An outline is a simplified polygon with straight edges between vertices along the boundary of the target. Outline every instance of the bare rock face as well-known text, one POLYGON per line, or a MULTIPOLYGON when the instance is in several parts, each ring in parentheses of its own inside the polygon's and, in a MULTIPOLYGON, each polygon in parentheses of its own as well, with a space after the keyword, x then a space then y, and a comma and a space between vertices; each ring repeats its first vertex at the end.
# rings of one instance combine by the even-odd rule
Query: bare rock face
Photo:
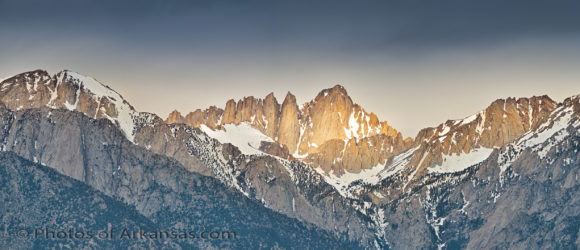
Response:
POLYGON ((184 123, 185 119, 178 110, 173 110, 169 115, 165 121, 167 123, 173 124, 174 123, 184 123))
POLYGON ((302 122, 305 129, 299 148, 299 154, 315 152, 317 145, 321 145, 328 140, 351 138, 359 131, 357 129, 349 130, 345 130, 348 126, 350 116, 353 111, 353 103, 351 99, 347 94, 345 89, 342 86, 338 85, 335 87, 321 91, 314 100, 306 104, 303 109, 305 119, 302 122))
MULTIPOLYGON (((356 173, 383 164, 393 155, 409 148, 413 142, 412 138, 404 139, 400 133, 389 125, 386 121, 380 121, 374 113, 368 113, 361 107, 353 102, 344 87, 337 85, 332 88, 323 90, 311 101, 299 108, 294 95, 288 92, 281 106, 272 93, 262 99, 251 97, 245 97, 237 102, 233 100, 228 101, 223 112, 214 106, 204 111, 198 110, 189 114, 185 118, 185 123, 190 126, 198 128, 203 124, 212 129, 222 129, 220 125, 248 123, 281 145, 281 147, 268 146, 264 148, 278 156, 287 156, 283 152, 275 149, 286 148, 291 155, 315 167, 320 167, 326 172, 333 171, 337 176, 347 172, 356 173)), ((168 124, 175 123, 174 118, 168 119, 168 124)))
POLYGON ((411 181, 420 179, 428 173, 430 168, 443 164, 445 156, 457 156, 469 153, 476 149, 483 148, 497 148, 511 142, 546 121, 551 113, 560 105, 547 96, 528 98, 512 98, 496 100, 485 109, 467 118, 456 120, 449 120, 435 127, 427 128, 420 131, 415 139, 414 145, 417 149, 406 168, 407 178, 411 181))
POLYGON ((252 118, 259 120, 261 119, 261 110, 259 107, 261 106, 261 102, 256 99, 257 98, 251 97, 245 97, 243 100, 237 103, 235 120, 234 121, 235 124, 238 124, 244 121, 252 121, 252 118))
POLYGON ((263 102, 264 106, 263 107, 263 112, 265 125, 263 130, 264 134, 272 138, 277 138, 280 124, 280 106, 275 97, 273 93, 269 93, 271 94, 267 95, 263 102))
POLYGON ((278 141, 282 144, 287 146, 290 152, 295 152, 296 148, 300 135, 299 117, 298 108, 295 96, 290 93, 288 93, 282 105, 281 115, 280 122, 280 127, 278 133, 278 141))
POLYGON ((270 142, 262 141, 260 145, 259 150, 268 154, 271 155, 280 157, 284 159, 291 160, 295 160, 295 158, 290 154, 288 149, 285 145, 274 142, 270 142))
POLYGON ((371 168, 380 164, 384 164, 389 157, 406 149, 410 146, 410 140, 405 141, 400 133, 385 122, 380 122, 377 116, 373 113, 368 113, 361 107, 353 102, 342 85, 337 85, 332 88, 321 91, 314 100, 304 105, 302 112, 301 127, 303 131, 297 152, 298 155, 308 155, 305 161, 322 168, 326 172, 331 172, 340 175, 345 172, 358 173, 362 170, 371 168))
POLYGON ((264 100, 251 97, 246 97, 238 102, 230 99, 226 104, 225 110, 212 106, 205 110, 198 109, 193 112, 188 113, 184 118, 174 118, 175 114, 171 113, 166 120, 167 124, 184 123, 195 128, 199 128, 202 124, 214 130, 223 128, 222 126, 228 124, 239 124, 243 122, 249 123, 271 138, 276 138, 278 132, 278 128, 280 117, 280 107, 272 92, 264 100))
POLYGON ((223 110, 218 108, 212 105, 209 109, 203 110, 198 109, 186 115, 185 120, 184 118, 184 123, 197 128, 203 124, 214 130, 220 128, 220 120, 224 112, 223 110))
MULTIPOLYGON (((223 110, 214 106, 212 106, 205 110, 198 109, 186 115, 185 118, 174 118, 175 114, 172 113, 166 120, 167 124, 184 123, 195 128, 199 128, 202 124, 214 130, 219 129, 223 129, 223 125, 230 124, 238 125, 241 123, 248 123, 266 135, 274 139, 279 137, 281 114, 283 109, 271 92, 264 99, 260 99, 252 97, 245 97, 237 102, 232 99, 227 102, 223 110)), ((294 99, 294 106, 296 106, 295 97, 294 99)))
POLYGON ((544 122, 552 111, 559 105, 547 96, 524 98, 514 99, 516 98, 500 99, 495 101, 483 111, 461 120, 449 120, 445 123, 433 128, 427 128, 420 131, 415 140, 416 144, 425 141, 433 141, 437 139, 441 142, 447 142, 446 153, 461 152, 460 148, 472 148, 475 146, 494 147, 498 147, 510 142, 524 133, 534 128, 539 124, 544 122), (454 139, 464 139, 466 143, 450 143, 454 139), (458 144, 463 147, 448 147, 449 146, 458 144))
POLYGON ((236 103, 231 99, 226 105, 226 112, 224 112, 229 114, 223 118, 220 125, 231 124, 235 124, 237 125, 244 122, 252 125, 266 135, 272 138, 276 138, 278 135, 278 130, 280 122, 280 112, 281 114, 280 106, 272 92, 264 99, 260 99, 252 97, 246 97, 236 103))
POLYGON ((232 99, 231 99, 227 101, 223 116, 221 120, 221 124, 229 124, 233 123, 235 119, 236 107, 235 101, 232 99))
POLYGON ((9 226, 24 225, 37 228, 64 228, 77 229, 81 226, 88 231, 106 228, 112 226, 126 228, 137 231, 141 229, 149 231, 154 230, 164 230, 142 215, 133 207, 122 203, 94 189, 82 182, 77 181, 65 176, 50 168, 28 161, 12 152, 0 152, 0 197, 3 201, 0 210, 4 227, 0 236, 0 245, 6 248, 21 249, 57 249, 65 245, 70 248, 81 249, 97 248, 102 249, 145 249, 149 248, 162 249, 179 249, 198 248, 202 246, 164 240, 128 240, 112 237, 107 240, 76 240, 72 238, 64 238, 56 240, 49 237, 19 238, 7 233, 12 231, 9 226))
POLYGON ((4 103, 8 109, 16 110, 45 107, 49 107, 55 109, 64 109, 81 112, 89 117, 97 119, 101 118, 105 118, 117 124, 124 132, 128 139, 132 140, 133 134, 133 118, 136 112, 132 106, 119 94, 107 86, 102 84, 93 78, 84 76, 72 71, 65 70, 51 76, 46 71, 40 70, 26 72, 7 79, 1 82, 0 95, 0 101, 4 103))
POLYGON ((382 134, 372 136, 363 138, 358 141, 354 138, 347 140, 330 140, 319 147, 318 151, 309 155, 306 160, 314 166, 320 167, 326 172, 332 172, 338 175, 345 172, 358 173, 365 169, 379 165, 383 165, 392 157, 408 148, 410 143, 404 141, 400 134, 395 137, 389 136, 382 134))
MULTIPOLYGON (((0 90, 0 100, 6 104, 7 108, 15 110, 19 109, 34 108, 41 107, 48 103, 53 99, 52 93, 56 93, 56 86, 55 79, 45 71, 41 70, 34 71, 23 73, 7 79, 2 82, 2 87, 0 90)), ((76 92, 73 88, 61 88, 61 93, 67 95, 62 99, 69 99, 70 103, 75 103, 75 97, 70 96, 76 92)))

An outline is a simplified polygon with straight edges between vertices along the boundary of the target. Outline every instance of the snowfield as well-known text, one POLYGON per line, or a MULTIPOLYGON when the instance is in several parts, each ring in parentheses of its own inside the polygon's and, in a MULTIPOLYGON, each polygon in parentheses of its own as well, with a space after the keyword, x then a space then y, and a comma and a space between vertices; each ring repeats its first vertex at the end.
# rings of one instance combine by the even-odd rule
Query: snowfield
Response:
POLYGON ((217 140, 221 143, 230 143, 235 146, 239 148, 242 153, 248 155, 262 155, 266 154, 259 150, 260 145, 262 141, 273 142, 271 138, 265 135, 260 131, 252 126, 248 123, 245 122, 238 125, 230 124, 223 125, 225 130, 213 130, 206 126, 202 124, 200 128, 205 133, 209 136, 217 140))
MULTIPOLYGON (((134 142, 134 130, 135 126, 133 117, 137 116, 137 112, 128 104, 121 95, 107 86, 99 82, 94 78, 82 75, 73 71, 65 70, 57 83, 57 87, 65 81, 78 86, 79 88, 76 95, 76 102, 73 104, 66 102, 64 104, 66 108, 72 111, 76 110, 78 103, 81 89, 84 89, 88 93, 93 96, 96 102, 100 104, 103 98, 107 98, 115 107, 117 112, 117 117, 112 117, 106 116, 106 118, 117 124, 121 130, 122 130, 129 141, 134 142)), ((57 90, 53 91, 51 101, 56 99, 57 90)), ((49 106, 53 104, 49 102, 49 106)))
POLYGON ((436 173, 451 173, 458 172, 462 171, 483 161, 487 159, 494 150, 491 148, 477 148, 467 153, 456 155, 443 155, 443 161, 441 165, 437 165, 429 169, 429 172, 436 173))

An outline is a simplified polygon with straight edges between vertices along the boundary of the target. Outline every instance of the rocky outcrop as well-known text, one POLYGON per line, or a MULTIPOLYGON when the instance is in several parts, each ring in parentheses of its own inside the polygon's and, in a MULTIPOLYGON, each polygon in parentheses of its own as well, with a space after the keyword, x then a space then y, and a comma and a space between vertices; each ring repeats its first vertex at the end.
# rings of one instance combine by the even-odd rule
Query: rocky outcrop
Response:
POLYGON ((81 112, 90 117, 97 119, 104 118, 110 120, 118 126, 124 133, 129 140, 133 140, 135 110, 121 95, 107 86, 97 81, 93 78, 84 76, 72 71, 65 70, 51 76, 45 71, 41 70, 37 70, 20 74, 5 80, 0 83, 0 101, 4 103, 6 107, 12 110, 17 110, 33 108, 48 107, 56 109, 64 109, 81 112))
POLYGON ((541 124, 545 124, 557 109, 563 106, 546 96, 541 97, 500 99, 493 102, 485 109, 471 116, 457 120, 449 120, 435 127, 427 128, 420 131, 409 149, 386 158, 385 170, 390 174, 378 176, 378 181, 371 183, 360 183, 349 188, 350 191, 366 197, 377 204, 386 204, 398 199, 424 183, 426 178, 434 174, 459 172, 483 161, 491 154, 494 149, 500 148, 519 139, 525 134, 538 128, 541 124))
POLYGON ((306 155, 305 161, 316 167, 321 167, 326 173, 330 172, 339 176, 346 172, 355 173, 380 165, 385 164, 388 158, 406 149, 410 146, 411 139, 404 139, 400 133, 388 125, 386 121, 380 122, 375 113, 368 113, 361 107, 354 103, 342 86, 338 85, 332 88, 321 91, 313 101, 305 104, 302 110, 301 128, 303 130, 297 151, 298 155, 306 155))
POLYGON ((279 138, 278 134, 280 125, 281 114, 281 108, 276 99, 273 93, 268 94, 263 101, 264 105, 263 107, 264 123, 264 128, 260 130, 266 135, 273 139, 279 138))
POLYGON ((91 78, 83 76, 71 71, 65 70, 51 76, 45 71, 41 70, 37 70, 20 74, 5 80, 1 83, 2 87, 0 90, 0 100, 10 109, 15 110, 45 107, 61 108, 78 111, 83 113, 90 117, 98 118, 118 118, 122 108, 119 104, 126 105, 131 112, 135 109, 127 103, 120 95, 113 90, 91 78))
POLYGON ((290 152, 296 152, 296 148, 300 138, 300 134, 299 113, 297 104, 295 96, 290 93, 288 93, 282 105, 280 123, 277 137, 279 142, 283 145, 287 146, 290 152))
POLYGON ((351 99, 347 94, 345 89, 338 85, 330 89, 326 89, 320 92, 314 100, 304 105, 303 109, 304 115, 302 122, 304 130, 303 136, 299 145, 298 154, 305 154, 318 151, 315 148, 329 140, 336 139, 341 140, 358 136, 358 129, 353 126, 352 130, 349 124, 351 113, 354 117, 354 105, 351 99))
POLYGON ((183 123, 185 122, 185 118, 183 117, 179 111, 175 110, 173 110, 168 116, 166 120, 164 121, 167 123, 173 124, 174 123, 183 123))
POLYGON ((354 138, 359 139, 376 135, 381 134, 392 137, 401 134, 391 127, 385 122, 380 122, 374 113, 368 113, 361 107, 354 103, 342 86, 336 85, 334 88, 322 90, 311 102, 305 104, 302 110, 304 118, 302 122, 304 130, 303 136, 300 142, 298 154, 303 154, 315 152, 318 145, 321 145, 327 141, 335 139, 345 140, 354 138))
MULTIPOLYGON (((226 102, 226 104, 223 116, 221 120, 221 123, 224 124, 230 124, 234 122, 236 114, 236 102, 232 99, 231 99, 226 102)), ((190 125, 192 124, 187 124, 190 125)))
MULTIPOLYGON (((539 96, 541 97, 499 99, 490 104, 486 109, 464 119, 456 120, 450 120, 436 127, 424 129, 420 131, 415 140, 416 144, 425 141, 429 142, 436 140, 450 142, 454 139, 464 139, 466 143, 452 143, 455 145, 460 145, 471 144, 464 147, 472 148, 473 146, 498 147, 506 144, 519 137, 524 133, 531 130, 545 121, 558 104, 547 96, 539 96)), ((449 152, 453 153, 460 152, 461 148, 450 148, 449 152)))
POLYGON ((446 156, 455 156, 467 154, 478 148, 495 148, 503 146, 545 122, 551 113, 560 105, 547 96, 539 96, 541 97, 500 99, 493 102, 484 110, 464 119, 456 120, 450 120, 436 127, 423 129, 418 134, 415 140, 415 144, 418 148, 406 170, 409 174, 409 178, 420 179, 429 172, 432 167, 443 164, 446 156))
POLYGON ((212 106, 205 110, 198 109, 193 112, 188 113, 184 118, 179 111, 175 110, 170 113, 166 119, 165 122, 169 124, 183 123, 193 127, 199 128, 202 124, 214 130, 221 128, 220 119, 221 121, 224 111, 214 106, 212 106))
MULTIPOLYGON (((212 129, 222 129, 222 125, 229 124, 239 124, 243 122, 249 123, 261 131, 266 135, 272 138, 276 138, 278 131, 278 126, 280 119, 280 106, 272 92, 264 99, 257 99, 253 97, 246 97, 238 102, 231 100, 227 101, 224 111, 218 107, 212 106, 205 110, 198 109, 187 114, 184 119, 182 116, 183 123, 198 129, 202 124, 212 129)), ((168 117, 165 121, 170 124, 179 123, 168 117)))
POLYGON ((195 127, 199 127, 203 124, 214 130, 219 129, 221 125, 220 120, 224 112, 223 110, 218 108, 212 105, 209 109, 203 110, 198 109, 186 115, 184 122, 189 125, 195 127))
POLYGON ((306 161, 315 166, 320 167, 326 172, 331 172, 340 175, 346 172, 355 173, 359 173, 363 170, 372 167, 380 167, 386 163, 393 156, 401 152, 408 147, 409 143, 404 141, 399 133, 396 137, 387 136, 383 134, 378 134, 373 136, 363 138, 359 140, 355 138, 347 140, 341 140, 337 139, 328 141, 320 146, 317 152, 308 155, 306 161))
MULTIPOLYGON (((368 113, 361 107, 353 102, 344 88, 340 84, 332 88, 323 90, 317 95, 315 99, 299 108, 294 95, 288 93, 280 106, 272 93, 264 99, 257 99, 253 97, 246 97, 239 101, 229 100, 220 118, 191 120, 186 117, 185 123, 196 128, 203 124, 213 129, 221 129, 215 125, 215 120, 220 120, 219 125, 248 123, 286 148, 291 155, 315 167, 320 167, 323 171, 341 175, 346 172, 356 173, 385 163, 388 158, 408 148, 412 142, 411 138, 404 139, 400 133, 393 128, 385 121, 380 121, 374 113, 368 113)), ((205 111, 197 110, 189 115, 218 109, 213 107, 205 111)), ((174 118, 168 119, 168 123, 176 123, 174 118)))
POLYGON ((295 159, 289 152, 288 148, 284 145, 279 143, 262 141, 260 145, 259 150, 269 155, 276 156, 280 157, 287 160, 295 160, 295 159))
POLYGON ((135 249, 145 249, 149 248, 164 249, 184 249, 202 247, 183 242, 166 239, 149 239, 133 240, 119 237, 124 228, 134 233, 142 230, 149 232, 166 230, 139 213, 134 208, 116 200, 90 187, 84 183, 63 175, 50 168, 36 164, 18 156, 12 152, 0 152, 0 198, 3 202, 0 206, 0 218, 3 223, 0 235, 0 246, 22 249, 31 249, 35 248, 54 249, 60 248, 65 245, 71 248, 81 249, 86 248, 99 248, 112 249, 116 248, 135 249), (104 230, 110 233, 111 229, 120 234, 106 239, 99 238, 98 233, 104 230), (66 232, 66 237, 61 233, 57 236, 58 232, 66 232), (26 234, 22 234, 21 230, 25 230, 26 234), (35 235, 36 231, 41 235, 35 235))

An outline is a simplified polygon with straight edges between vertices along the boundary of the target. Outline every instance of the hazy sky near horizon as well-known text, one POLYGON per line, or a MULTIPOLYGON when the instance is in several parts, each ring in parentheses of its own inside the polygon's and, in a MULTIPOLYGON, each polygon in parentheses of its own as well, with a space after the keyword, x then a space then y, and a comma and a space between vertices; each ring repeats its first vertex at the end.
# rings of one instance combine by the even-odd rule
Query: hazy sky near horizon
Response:
POLYGON ((387 121, 406 136, 414 137, 420 128, 436 125, 446 120, 463 118, 484 108, 495 99, 548 94, 557 101, 580 92, 580 1, 498 1, 446 0, 438 1, 155 1, 69 0, 65 1, 21 0, 0 0, 0 78, 39 68, 54 73, 63 69, 69 69, 93 77, 117 90, 140 111, 154 112, 165 118, 174 108, 184 113, 213 105, 223 107, 227 99, 238 99, 251 95, 262 98, 272 91, 281 103, 287 91, 296 94, 299 104, 310 100, 321 90, 341 83, 355 102, 387 121))

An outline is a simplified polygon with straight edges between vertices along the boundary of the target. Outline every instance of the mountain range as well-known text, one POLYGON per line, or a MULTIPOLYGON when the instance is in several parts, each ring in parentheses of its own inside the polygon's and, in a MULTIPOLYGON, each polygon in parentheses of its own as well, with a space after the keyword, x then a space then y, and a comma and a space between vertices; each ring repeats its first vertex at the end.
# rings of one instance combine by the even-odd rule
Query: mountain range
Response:
POLYGON ((6 78, 0 84, 0 126, 2 186, 1 218, 5 226, 0 244, 24 247, 66 244, 74 247, 111 246, 162 248, 321 248, 325 249, 360 248, 397 249, 436 248, 580 248, 579 160, 580 156, 580 96, 572 96, 559 103, 546 96, 499 99, 469 117, 446 121, 436 126, 422 129, 414 138, 407 137, 353 101, 341 85, 322 90, 313 100, 300 105, 289 92, 280 104, 272 93, 262 99, 253 97, 228 101, 223 108, 214 106, 182 114, 175 110, 165 119, 151 113, 138 111, 116 91, 92 78, 67 70, 52 75, 41 69, 6 78), (103 227, 107 223, 154 229, 179 230, 201 229, 236 231, 237 239, 133 242, 94 241, 86 242, 23 241, 8 237, 18 228, 37 226, 62 226, 63 219, 67 226, 103 227), (61 219, 50 221, 40 214, 47 211, 61 219), (85 200, 97 200, 99 205, 87 206, 85 200), (74 213, 73 206, 91 215, 74 213), (17 212, 24 206, 31 208, 31 212, 17 212), (111 208, 119 212, 113 216, 111 208))

